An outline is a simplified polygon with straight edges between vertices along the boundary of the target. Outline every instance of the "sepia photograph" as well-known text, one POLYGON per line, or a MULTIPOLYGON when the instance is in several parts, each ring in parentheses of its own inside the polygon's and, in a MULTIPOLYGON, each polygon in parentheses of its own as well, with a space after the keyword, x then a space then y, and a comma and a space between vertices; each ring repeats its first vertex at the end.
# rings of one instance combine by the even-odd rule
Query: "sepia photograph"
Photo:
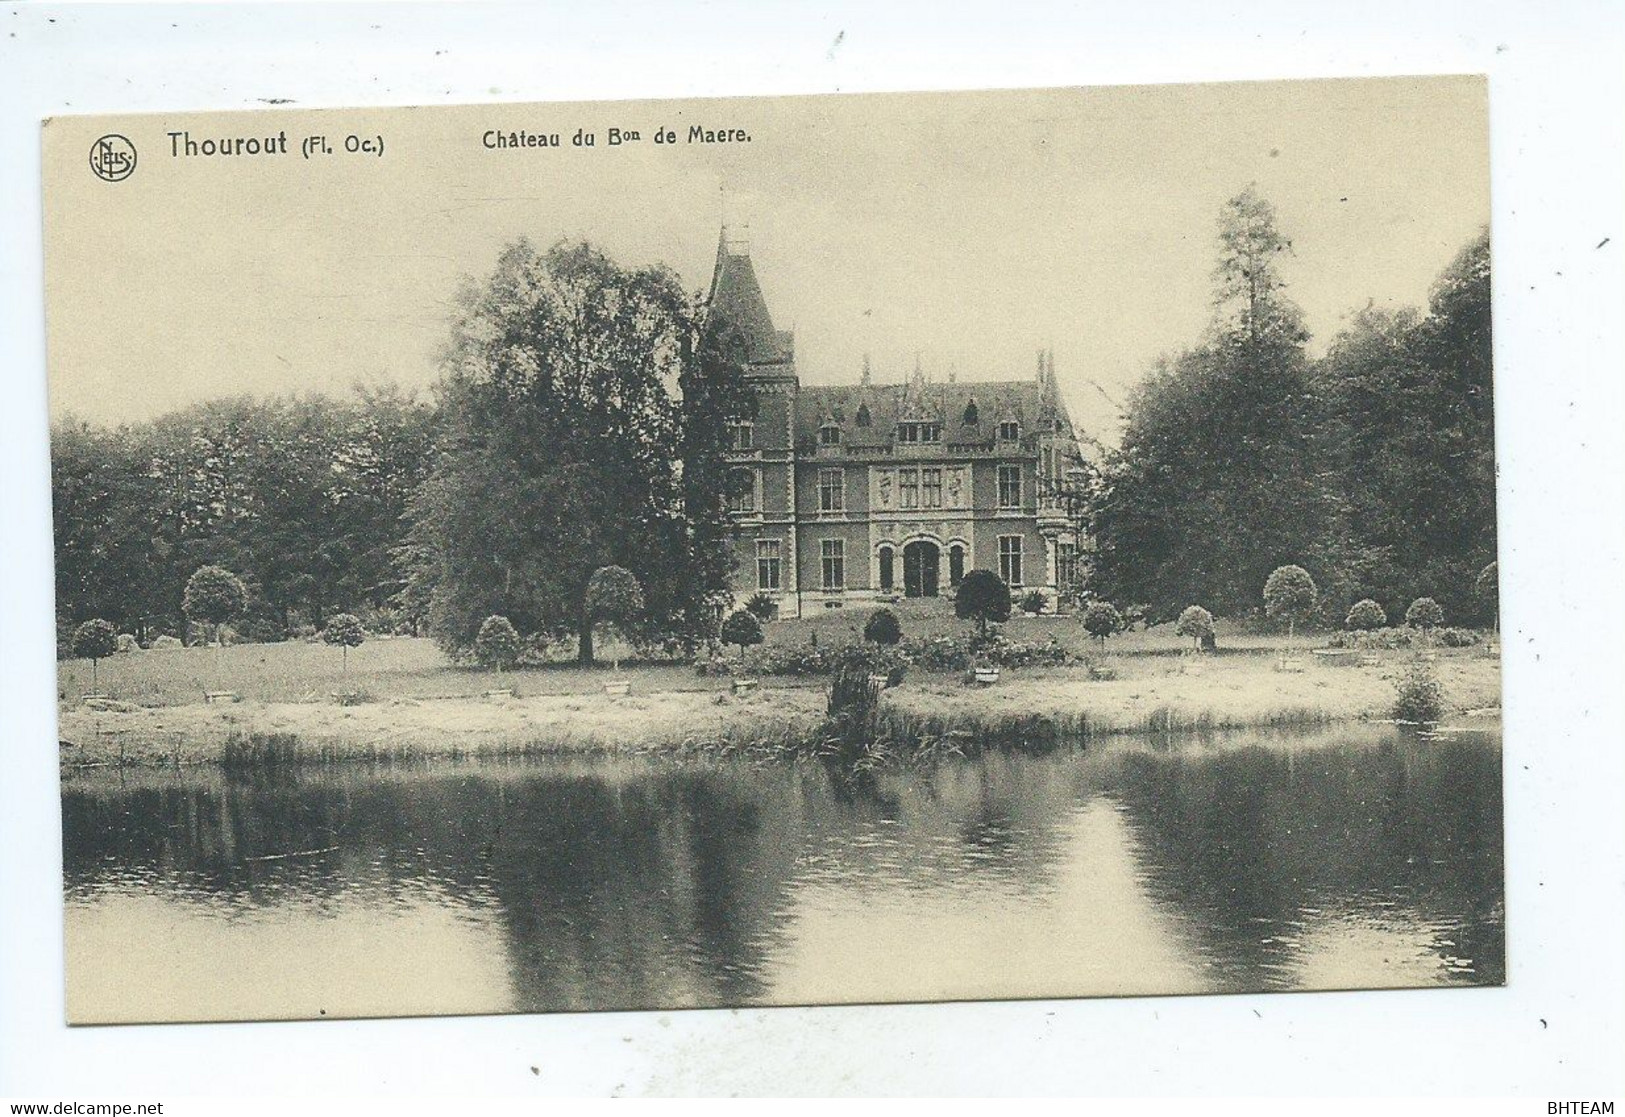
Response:
POLYGON ((1487 82, 1477 76, 1090 88, 51 117, 41 129, 67 1021, 76 1025, 1501 986, 1507 979, 1487 82))

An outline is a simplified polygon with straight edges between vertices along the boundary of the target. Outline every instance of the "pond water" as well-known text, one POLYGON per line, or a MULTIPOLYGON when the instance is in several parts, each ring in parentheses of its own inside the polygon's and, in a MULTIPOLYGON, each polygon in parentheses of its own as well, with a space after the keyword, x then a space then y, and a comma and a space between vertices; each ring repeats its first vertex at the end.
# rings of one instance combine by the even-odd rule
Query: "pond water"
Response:
POLYGON ((813 765, 590 759, 309 768, 242 775, 213 770, 70 775, 63 785, 68 1006, 72 1022, 316 1017, 1489 984, 1505 980, 1500 739, 1496 729, 1426 739, 1386 726, 1360 726, 1308 733, 1111 741, 1034 757, 1004 753, 891 771, 854 784, 813 765))

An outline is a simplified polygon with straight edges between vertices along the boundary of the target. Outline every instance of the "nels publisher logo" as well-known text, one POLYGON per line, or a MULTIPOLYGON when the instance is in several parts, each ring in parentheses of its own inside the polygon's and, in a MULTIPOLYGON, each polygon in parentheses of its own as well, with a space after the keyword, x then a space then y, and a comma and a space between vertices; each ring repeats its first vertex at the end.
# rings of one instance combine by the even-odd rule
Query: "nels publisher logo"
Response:
POLYGON ((119 182, 129 177, 135 169, 137 158, 133 144, 122 135, 109 134, 97 139, 90 150, 89 161, 92 171, 100 178, 109 182, 119 182))

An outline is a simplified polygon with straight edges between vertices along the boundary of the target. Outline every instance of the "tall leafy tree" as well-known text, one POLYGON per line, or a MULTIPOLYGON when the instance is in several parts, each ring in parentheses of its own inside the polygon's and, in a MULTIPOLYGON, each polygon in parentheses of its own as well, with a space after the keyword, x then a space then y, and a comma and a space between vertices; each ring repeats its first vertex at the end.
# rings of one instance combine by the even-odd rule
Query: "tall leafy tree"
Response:
POLYGON ((1312 383, 1301 313, 1287 297, 1280 265, 1291 243, 1278 229, 1273 208, 1250 187, 1225 204, 1219 224, 1213 323, 1201 345, 1159 364, 1131 404, 1120 449, 1106 462, 1088 523, 1096 545, 1091 587, 1101 596, 1142 606, 1149 621, 1172 620, 1193 597, 1207 602, 1224 615, 1242 615, 1257 609, 1257 588, 1276 565, 1303 556, 1329 584, 1345 580, 1355 552, 1346 533, 1344 504, 1327 442, 1322 407, 1312 383))
POLYGON ((723 592, 727 573, 722 488, 709 488, 708 479, 720 475, 727 425, 747 407, 742 372, 708 324, 703 305, 665 268, 626 269, 586 243, 561 243, 543 253, 522 240, 506 247, 488 279, 465 289, 440 388, 444 432, 431 474, 410 503, 404 600, 426 609, 431 632, 449 650, 470 648, 483 617, 500 612, 523 633, 577 637, 582 662, 592 662, 592 621, 586 586, 594 569, 609 564, 629 569, 645 589, 645 616, 652 625, 691 638, 699 635, 697 604, 723 592))
POLYGON ((1361 588, 1395 614, 1418 595, 1433 593, 1452 616, 1490 621, 1493 608, 1473 592, 1475 574, 1496 552, 1493 394, 1491 360, 1489 239, 1486 231, 1469 243, 1435 283, 1426 314, 1364 310, 1332 345, 1320 371, 1355 527, 1372 560, 1361 588))

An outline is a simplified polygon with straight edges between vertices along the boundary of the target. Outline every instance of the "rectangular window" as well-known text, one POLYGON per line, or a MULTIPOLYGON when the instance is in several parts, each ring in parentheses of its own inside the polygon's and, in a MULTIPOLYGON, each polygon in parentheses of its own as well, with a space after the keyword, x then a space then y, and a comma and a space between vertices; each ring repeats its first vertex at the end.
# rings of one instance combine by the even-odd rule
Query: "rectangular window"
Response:
POLYGON ((899 473, 899 507, 905 509, 919 508, 919 474, 917 470, 911 469, 901 469, 899 473))
POLYGON ((1075 543, 1058 542, 1056 546, 1056 576, 1058 588, 1063 592, 1074 589, 1077 575, 1077 547, 1075 543))
POLYGON ((844 509, 844 472, 839 469, 825 469, 819 471, 819 507, 821 512, 838 512, 844 509))
POLYGON ((998 507, 1006 509, 1022 507, 1022 492, 1021 465, 999 465, 998 470, 998 507))
POLYGON ((731 441, 732 449, 736 451, 748 451, 753 449, 753 423, 736 423, 731 426, 731 441))
POLYGON ((921 506, 927 508, 942 508, 943 480, 943 470, 935 468, 930 468, 921 470, 921 506))
POLYGON ((1000 576, 1008 586, 1014 588, 1023 585, 1022 574, 1023 541, 1021 536, 999 536, 1000 576))
POLYGON ((728 511, 736 513, 750 513, 755 511, 755 473, 749 469, 736 469, 729 471, 728 511))
POLYGON ((844 589, 844 541, 837 539, 825 539, 821 543, 822 586, 825 591, 836 591, 844 589))
POLYGON ((1000 441, 1015 441, 1019 440, 1020 427, 1017 421, 1002 421, 999 425, 998 437, 1000 441))
POLYGON ((899 424, 897 431, 897 438, 899 442, 907 443, 926 442, 941 442, 942 427, 941 423, 927 423, 911 422, 899 424))
POLYGON ((765 591, 777 591, 781 589, 781 542, 777 540, 762 540, 757 542, 757 561, 758 589, 765 591))

